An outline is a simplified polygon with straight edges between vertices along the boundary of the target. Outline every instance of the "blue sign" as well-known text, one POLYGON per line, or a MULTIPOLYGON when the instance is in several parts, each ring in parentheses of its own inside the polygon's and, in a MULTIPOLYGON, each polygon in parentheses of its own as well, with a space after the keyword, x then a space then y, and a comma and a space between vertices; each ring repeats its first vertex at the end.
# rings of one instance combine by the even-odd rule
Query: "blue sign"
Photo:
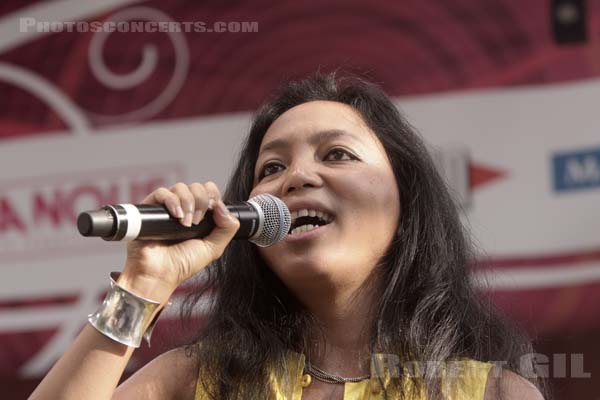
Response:
POLYGON ((600 148, 572 152, 558 153, 554 155, 552 160, 553 164, 554 189, 559 192, 583 189, 597 188, 600 187, 600 148))

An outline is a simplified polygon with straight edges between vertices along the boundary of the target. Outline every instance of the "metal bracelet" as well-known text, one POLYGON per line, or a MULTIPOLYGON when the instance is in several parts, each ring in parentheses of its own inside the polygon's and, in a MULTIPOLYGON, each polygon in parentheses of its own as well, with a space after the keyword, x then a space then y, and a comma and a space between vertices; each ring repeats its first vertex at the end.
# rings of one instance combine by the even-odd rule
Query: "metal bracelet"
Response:
POLYGON ((150 348, 150 338, 156 321, 162 311, 162 308, 155 316, 155 311, 159 308, 160 302, 144 298, 128 291, 121 287, 116 283, 119 273, 113 271, 110 275, 110 288, 101 306, 95 313, 88 315, 88 320, 92 326, 104 335, 118 342, 131 347, 139 348, 143 337, 147 342, 150 348))

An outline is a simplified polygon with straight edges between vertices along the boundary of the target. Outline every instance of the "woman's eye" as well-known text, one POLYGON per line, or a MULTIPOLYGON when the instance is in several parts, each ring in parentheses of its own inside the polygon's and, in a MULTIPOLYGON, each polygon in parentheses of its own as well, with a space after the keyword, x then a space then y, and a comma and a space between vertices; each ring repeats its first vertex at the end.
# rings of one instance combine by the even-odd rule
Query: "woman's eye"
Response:
POLYGON ((351 160, 355 160, 356 158, 347 151, 343 149, 337 148, 328 152, 325 158, 327 160, 338 161, 351 160))
MULTIPOLYGON (((344 149, 340 148, 334 148, 327 153, 325 157, 325 161, 341 161, 358 160, 358 158, 348 151, 344 149)), ((276 173, 280 172, 285 169, 284 165, 278 162, 270 162, 265 164, 259 174, 258 179, 259 181, 268 176, 276 173)))
POLYGON ((283 165, 282 165, 278 163, 267 163, 263 168, 260 174, 259 175, 259 180, 267 176, 278 172, 282 170, 283 170, 283 165))

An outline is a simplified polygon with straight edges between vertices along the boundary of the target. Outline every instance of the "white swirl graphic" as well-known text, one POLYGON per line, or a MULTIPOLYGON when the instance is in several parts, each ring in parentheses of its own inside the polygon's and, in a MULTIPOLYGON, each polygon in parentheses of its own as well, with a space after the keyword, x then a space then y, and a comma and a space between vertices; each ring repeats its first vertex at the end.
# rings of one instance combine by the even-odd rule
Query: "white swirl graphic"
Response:
POLYGON ((44 78, 32 72, 17 66, 5 63, 0 63, 0 81, 5 81, 29 92, 49 106, 62 120, 74 135, 86 135, 89 131, 89 122, 78 106, 71 101, 68 97, 55 86, 44 78))
MULTIPOLYGON (((122 123, 140 121, 150 118, 160 112, 174 99, 181 89, 186 79, 189 68, 189 49, 183 33, 168 31, 166 33, 174 47, 175 57, 175 64, 173 73, 170 80, 162 92, 152 101, 139 109, 118 115, 102 115, 87 111, 93 120, 100 123, 122 123)), ((108 69, 103 58, 103 49, 110 32, 99 31, 92 38, 88 53, 89 64, 93 74, 99 81, 111 89, 120 90, 130 89, 142 83, 148 79, 157 66, 159 56, 157 47, 149 44, 143 48, 142 62, 137 69, 127 74, 117 75, 108 69)), ((175 22, 168 15, 158 10, 147 7, 133 7, 115 13, 107 20, 116 23, 134 20, 140 20, 162 22, 175 22)))

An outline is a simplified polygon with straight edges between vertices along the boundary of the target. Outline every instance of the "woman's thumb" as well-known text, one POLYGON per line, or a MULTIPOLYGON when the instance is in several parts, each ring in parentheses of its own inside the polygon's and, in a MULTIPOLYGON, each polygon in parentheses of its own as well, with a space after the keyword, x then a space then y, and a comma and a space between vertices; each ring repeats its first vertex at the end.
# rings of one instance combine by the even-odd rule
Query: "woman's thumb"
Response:
POLYGON ((210 234, 203 239, 213 250, 213 257, 216 258, 220 257, 225 248, 232 239, 240 226, 240 223, 227 208, 221 199, 214 201, 213 210, 213 218, 215 225, 215 227, 210 234))

